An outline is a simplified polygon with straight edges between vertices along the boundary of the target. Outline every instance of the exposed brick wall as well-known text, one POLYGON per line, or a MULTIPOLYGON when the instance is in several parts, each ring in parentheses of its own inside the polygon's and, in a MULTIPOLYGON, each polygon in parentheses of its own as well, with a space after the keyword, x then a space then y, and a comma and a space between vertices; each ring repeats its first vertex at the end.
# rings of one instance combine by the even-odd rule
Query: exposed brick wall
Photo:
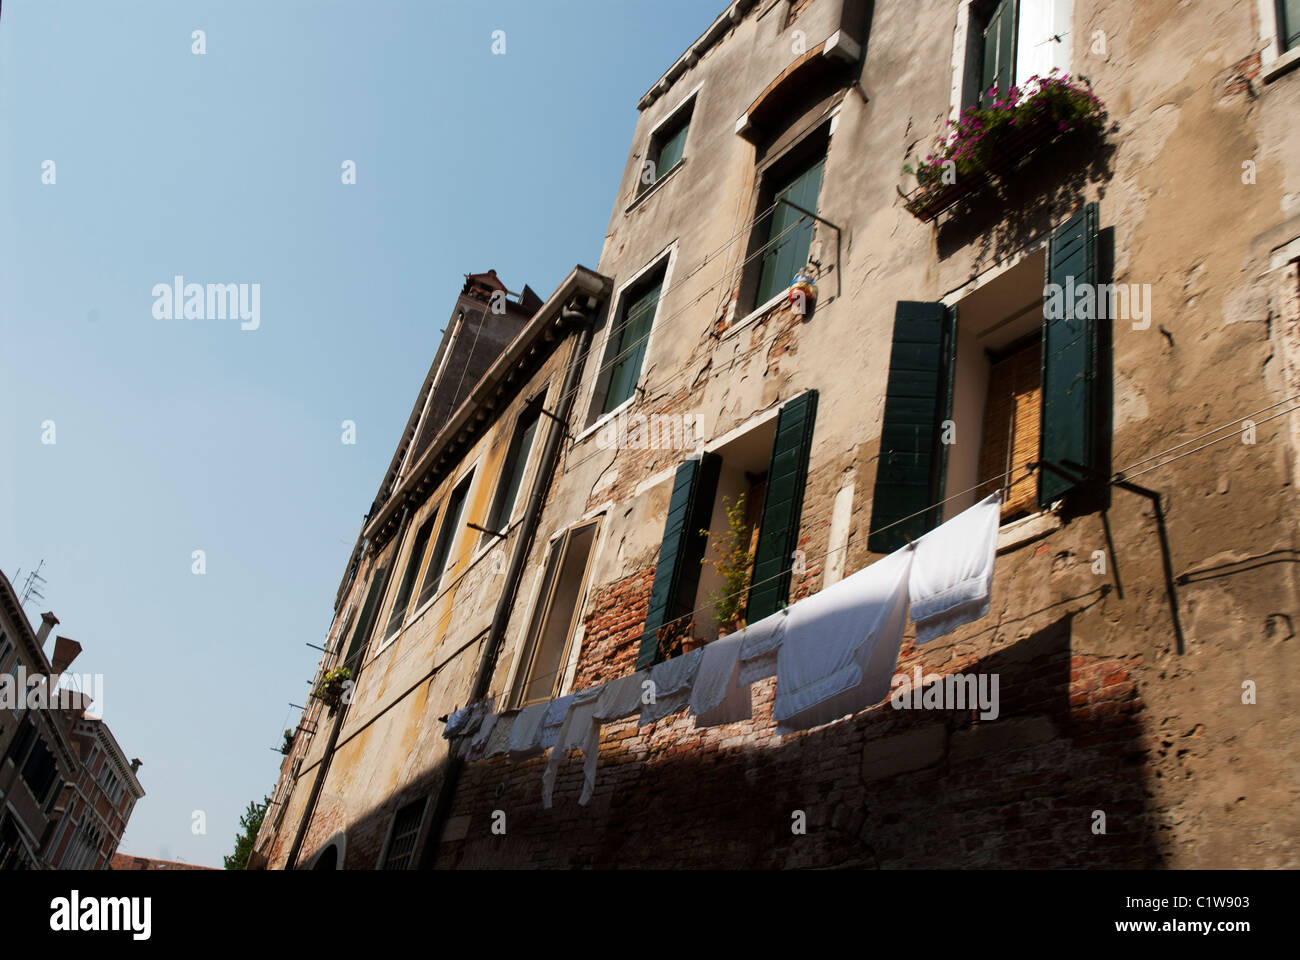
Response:
POLYGON ((634 671, 654 576, 653 567, 610 583, 592 597, 587 604, 588 612, 584 620, 583 648, 574 688, 581 689, 603 683, 634 671))
MULTIPOLYGON (((999 674, 1001 716, 994 722, 977 721, 974 711, 895 711, 889 702, 813 731, 781 737, 771 721, 773 679, 754 685, 755 717, 752 721, 698 731, 685 713, 639 729, 634 718, 603 728, 597 791, 588 807, 577 806, 582 764, 576 753, 561 767, 551 811, 540 808, 542 758, 516 765, 499 758, 467 766, 453 813, 467 824, 464 838, 442 844, 439 867, 615 867, 700 868, 871 867, 1145 867, 1161 863, 1158 826, 1146 806, 1144 758, 1149 747, 1142 725, 1142 702, 1129 672, 1136 660, 1070 655, 1070 617, 984 657, 952 660, 944 670, 999 674), (493 810, 506 814, 506 834, 491 834, 493 810), (806 835, 791 831, 796 810, 806 816, 806 835), (1097 810, 1105 814, 1105 834, 1093 833, 1097 810)), ((905 673, 921 659, 909 645, 898 668, 905 673)))

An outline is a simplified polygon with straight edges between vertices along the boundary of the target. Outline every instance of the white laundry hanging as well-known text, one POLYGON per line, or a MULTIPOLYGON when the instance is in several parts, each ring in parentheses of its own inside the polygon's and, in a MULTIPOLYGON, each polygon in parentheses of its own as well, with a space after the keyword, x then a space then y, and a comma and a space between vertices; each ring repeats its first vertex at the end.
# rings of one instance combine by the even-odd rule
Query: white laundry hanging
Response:
POLYGON ((990 606, 998 536, 1001 517, 1001 491, 993 494, 934 529, 916 541, 909 585, 912 618, 916 625, 916 644, 927 642, 986 615, 990 606))

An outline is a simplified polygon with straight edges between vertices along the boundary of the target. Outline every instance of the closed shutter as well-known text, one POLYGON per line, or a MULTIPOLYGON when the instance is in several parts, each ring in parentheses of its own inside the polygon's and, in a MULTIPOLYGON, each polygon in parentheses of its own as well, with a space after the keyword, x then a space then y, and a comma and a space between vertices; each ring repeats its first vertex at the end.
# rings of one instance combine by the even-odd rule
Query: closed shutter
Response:
POLYGON ((897 304, 872 511, 868 550, 887 554, 905 544, 909 536, 913 541, 939 523, 947 451, 942 442, 942 422, 950 416, 955 348, 955 312, 940 303, 901 301, 897 304))
POLYGON ((798 545, 798 535, 818 398, 817 391, 811 390, 784 404, 778 417, 772 457, 768 473, 758 540, 745 616, 748 622, 753 623, 777 611, 789 598, 793 554, 798 545))
POLYGON ((984 32, 984 39, 980 97, 980 106, 987 109, 994 101, 1004 99, 1007 90, 1013 85, 1015 68, 1016 24, 1016 0, 1002 0, 991 15, 984 32), (989 95, 994 87, 999 91, 997 95, 989 95))
MULTIPOLYGON (((1089 285, 1095 296, 1098 279, 1098 205, 1094 202, 1054 230, 1049 245, 1046 267, 1046 282, 1049 288, 1044 304, 1042 359, 1042 425, 1039 449, 1041 460, 1061 466, 1066 459, 1099 470, 1098 441, 1097 310, 1082 310, 1090 316, 1076 316, 1074 298, 1085 285, 1089 285)), ((1038 503, 1044 509, 1076 485, 1052 471, 1039 470, 1038 503)))
POLYGON ((705 453, 699 458, 688 460, 677 469, 638 657, 638 670, 656 662, 657 650, 656 633, 660 627, 692 611, 700 574, 706 539, 700 530, 708 528, 722 460, 717 454, 705 453))

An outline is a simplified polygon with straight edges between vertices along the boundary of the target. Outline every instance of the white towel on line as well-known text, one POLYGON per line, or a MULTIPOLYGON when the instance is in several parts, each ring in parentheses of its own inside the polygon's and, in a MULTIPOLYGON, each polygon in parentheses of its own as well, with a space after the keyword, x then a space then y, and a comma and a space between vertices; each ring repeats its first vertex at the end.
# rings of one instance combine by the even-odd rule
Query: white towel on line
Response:
POLYGON ((689 652, 654 665, 649 677, 653 684, 654 702, 642 706, 639 724, 646 725, 687 707, 693 682, 703 655, 703 649, 696 649, 689 652))
POLYGON ((572 749, 580 749, 584 756, 584 784, 579 804, 586 805, 592 794, 599 755, 599 725, 594 716, 603 691, 603 685, 576 692, 565 699, 570 702, 542 778, 542 793, 543 807, 548 810, 551 806, 554 786, 560 763, 572 749))
POLYGON ((540 702, 525 707, 515 718, 508 741, 509 758, 511 762, 518 762, 540 754, 542 750, 539 744, 542 723, 550 706, 550 702, 540 702))
POLYGON ((470 762, 484 759, 489 739, 499 720, 499 714, 491 713, 484 716, 475 734, 470 738, 469 745, 466 751, 465 759, 470 762))
POLYGON ((737 683, 745 686, 777 674, 777 653, 788 625, 788 610, 780 610, 748 626, 740 634, 742 638, 739 656, 737 683))
POLYGON ((909 581, 911 615, 917 630, 916 643, 923 643, 943 635, 962 625, 984 617, 989 610, 1001 512, 1001 495, 998 491, 926 534, 917 541, 909 581))
POLYGON ((557 742, 563 725, 574 698, 574 693, 551 701, 542 722, 538 739, 538 746, 543 750, 552 748, 557 742))
POLYGON ((650 670, 643 670, 636 673, 624 676, 608 682, 604 685, 603 692, 594 714, 597 720, 605 722, 623 719, 639 712, 642 705, 641 700, 644 682, 650 678, 650 670))
POLYGON ((752 704, 749 686, 738 684, 739 654, 745 637, 738 632, 708 643, 703 649, 703 655, 690 697, 690 708, 695 717, 695 726, 699 728, 750 719, 752 715, 752 704))
POLYGON ((488 759, 506 754, 509 748, 509 739, 513 729, 514 723, 518 716, 517 710, 500 714, 493 727, 485 748, 483 756, 488 759))
POLYGON ((823 724, 878 702, 888 695, 908 610, 908 575, 914 550, 906 547, 791 607, 788 626, 778 653, 778 681, 773 713, 782 734, 823 724))

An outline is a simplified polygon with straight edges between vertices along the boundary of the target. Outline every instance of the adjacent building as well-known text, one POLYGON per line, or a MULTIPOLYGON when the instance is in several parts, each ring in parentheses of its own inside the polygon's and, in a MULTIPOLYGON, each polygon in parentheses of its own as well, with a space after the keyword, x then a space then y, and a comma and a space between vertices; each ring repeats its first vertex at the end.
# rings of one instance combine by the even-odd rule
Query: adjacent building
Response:
POLYGON ((1161 1, 1118 7, 1095 0, 735 0, 645 94, 597 270, 576 269, 527 321, 418 451, 410 446, 446 372, 432 372, 348 566, 320 675, 343 661, 355 667, 343 699, 307 710, 256 848, 269 867, 1281 867, 1297 865, 1296 754, 1297 491, 1300 464, 1300 76, 1294 4, 1161 1), (551 809, 541 805, 542 759, 464 758, 439 733, 449 713, 483 699, 506 718, 527 706, 635 673, 693 645, 831 586, 998 490, 1003 496, 993 608, 986 617, 921 647, 905 635, 898 672, 999 678, 996 718, 968 710, 898 710, 888 701, 812 730, 781 736, 771 718, 775 677, 754 683, 752 719, 700 730, 689 713, 602 727, 598 786, 585 806, 578 759, 561 766, 551 809), (714 551, 732 535, 749 550, 748 588, 728 593, 714 551))
POLYGON ((0 869, 105 869, 115 852, 134 807, 145 793, 136 776, 141 761, 128 761, 106 723, 87 712, 93 703, 87 690, 58 682, 83 648, 76 641, 57 635, 51 657, 43 649, 58 619, 47 611, 38 630, 34 632, 8 579, 0 573, 0 758, 0 869))

